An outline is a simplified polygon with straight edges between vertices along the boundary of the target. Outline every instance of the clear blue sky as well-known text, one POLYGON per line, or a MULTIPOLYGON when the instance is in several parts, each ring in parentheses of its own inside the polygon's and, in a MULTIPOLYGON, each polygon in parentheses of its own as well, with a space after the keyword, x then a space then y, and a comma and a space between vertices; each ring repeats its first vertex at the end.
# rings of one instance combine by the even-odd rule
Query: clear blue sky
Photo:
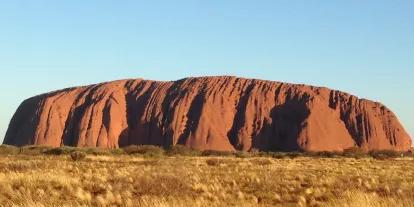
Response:
POLYGON ((231 75, 318 85, 347 91, 360 97, 381 101, 395 111, 409 132, 414 135, 414 91, 414 1, 410 0, 353 0, 341 1, 321 0, 317 1, 273 0, 236 0, 150 1, 64 0, 58 1, 0 0, 0 89, 1 93, 0 110, 0 142, 3 138, 9 121, 21 101, 37 94, 66 87, 87 84, 116 79, 142 77, 148 79, 173 80, 189 76, 220 75, 231 75))

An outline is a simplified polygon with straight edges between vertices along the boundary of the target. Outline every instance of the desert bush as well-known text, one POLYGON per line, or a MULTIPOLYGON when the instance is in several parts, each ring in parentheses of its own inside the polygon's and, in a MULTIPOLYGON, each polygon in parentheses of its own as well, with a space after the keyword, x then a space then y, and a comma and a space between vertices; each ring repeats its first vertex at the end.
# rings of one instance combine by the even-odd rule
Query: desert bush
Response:
POLYGON ((151 145, 132 145, 122 148, 125 153, 130 154, 138 154, 151 157, 158 157, 163 155, 164 154, 164 150, 160 147, 151 145))
POLYGON ((255 152, 251 152, 251 155, 254 157, 272 157, 272 154, 276 152, 264 151, 257 151, 255 152))
POLYGON ((344 151, 342 153, 343 156, 351 158, 360 158, 367 157, 367 153, 362 149, 358 147, 352 147, 350 148, 344 149, 344 151))
POLYGON ((109 152, 114 155, 118 155, 125 154, 124 150, 121 148, 117 148, 115 149, 111 149, 109 152))
POLYGON ((395 158, 402 157, 404 153, 392 150, 374 150, 369 152, 369 155, 375 159, 383 160, 384 159, 395 158))
POLYGON ((244 151, 237 151, 233 153, 235 157, 240 158, 248 158, 252 156, 252 154, 244 151))
POLYGON ((70 156, 73 161, 77 161, 82 160, 86 157, 86 153, 85 153, 81 151, 74 151, 70 153, 70 156))
POLYGON ((19 148, 14 146, 8 145, 0 145, 0 154, 5 155, 11 155, 18 154, 19 152, 19 148))
POLYGON ((49 150, 53 148, 49 146, 33 145, 28 145, 19 148, 19 154, 30 155, 40 155, 49 150))
POLYGON ((58 155, 69 154, 74 151, 75 151, 76 148, 72 147, 63 146, 65 147, 60 147, 48 149, 43 152, 44 154, 53 155, 58 155))
POLYGON ((342 154, 341 152, 331 151, 320 151, 318 152, 305 152, 304 155, 307 156, 312 157, 329 158, 333 158, 341 156, 342 154))
POLYGON ((170 146, 166 147, 166 154, 170 156, 178 155, 185 156, 197 156, 201 155, 201 152, 197 150, 193 149, 190 148, 183 145, 177 145, 173 146, 170 146))
POLYGON ((291 158, 286 154, 288 153, 282 152, 269 152, 269 156, 276 159, 282 159, 291 158))
POLYGON ((288 158, 292 159, 303 156, 303 154, 299 152, 287 152, 286 155, 288 158))
POLYGON ((211 159, 207 159, 206 161, 207 165, 212 166, 219 166, 219 165, 224 163, 221 159, 213 158, 211 159))
POLYGON ((232 156, 234 155, 233 152, 229 151, 222 151, 210 150, 206 150, 201 153, 202 156, 232 156))
POLYGON ((80 150, 86 153, 87 154, 99 156, 100 155, 118 155, 125 154, 124 150, 121 148, 115 148, 111 149, 95 147, 91 147, 89 148, 78 148, 78 150, 80 150))
POLYGON ((99 148, 89 147, 91 148, 87 147, 89 148, 80 148, 79 150, 87 154, 92 155, 108 155, 111 154, 107 151, 109 150, 99 148))

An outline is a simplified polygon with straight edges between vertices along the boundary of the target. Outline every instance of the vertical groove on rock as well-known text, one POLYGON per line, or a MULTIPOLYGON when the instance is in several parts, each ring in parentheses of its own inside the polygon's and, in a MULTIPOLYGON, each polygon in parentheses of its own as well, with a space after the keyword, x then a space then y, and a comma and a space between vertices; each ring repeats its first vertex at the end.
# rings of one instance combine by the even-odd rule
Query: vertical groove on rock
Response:
POLYGON ((233 125, 231 129, 228 134, 228 137, 230 142, 235 149, 240 149, 243 147, 239 136, 238 134, 240 129, 243 127, 243 123, 245 122, 245 114, 246 110, 247 102, 249 98, 250 94, 254 87, 254 82, 248 83, 247 80, 244 84, 248 86, 243 90, 242 88, 241 96, 236 107, 236 113, 233 120, 233 125))
POLYGON ((191 103, 188 111, 186 115, 187 119, 183 133, 179 136, 177 144, 186 145, 187 143, 197 141, 192 138, 192 134, 194 134, 199 122, 203 106, 203 102, 205 94, 205 90, 200 90, 194 97, 191 101, 191 103))

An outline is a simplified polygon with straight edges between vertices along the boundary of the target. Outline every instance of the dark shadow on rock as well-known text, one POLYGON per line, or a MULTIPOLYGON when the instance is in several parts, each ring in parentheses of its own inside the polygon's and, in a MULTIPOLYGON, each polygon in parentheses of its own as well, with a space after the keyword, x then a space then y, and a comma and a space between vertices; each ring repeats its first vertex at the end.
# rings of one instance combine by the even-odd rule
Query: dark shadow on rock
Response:
POLYGON ((307 95, 303 97, 294 97, 288 98, 284 104, 275 106, 271 111, 271 115, 270 116, 272 120, 271 123, 264 123, 263 127, 258 134, 253 136, 252 141, 252 148, 258 149, 264 151, 298 151, 302 150, 298 143, 298 138, 300 133, 304 126, 303 121, 308 117, 310 112, 306 104, 309 98, 307 95))
POLYGON ((188 117, 186 123, 184 132, 182 133, 178 139, 177 144, 182 145, 186 145, 187 140, 192 132, 193 133, 194 133, 199 123, 201 117, 201 113, 204 103, 205 95, 205 91, 201 90, 194 98, 191 103, 191 105, 188 112, 186 116, 188 117))
POLYGON ((236 113, 234 117, 233 124, 230 131, 227 133, 227 137, 228 137, 231 144, 235 149, 240 150, 243 148, 241 141, 238 136, 238 131, 242 128, 245 121, 245 117, 246 109, 249 97, 251 96, 251 92, 255 86, 254 82, 252 82, 246 89, 244 93, 240 98, 236 107, 236 113))
POLYGON ((118 140, 118 146, 120 147, 124 147, 132 144, 129 143, 129 129, 127 128, 123 130, 120 134, 118 140))
POLYGON ((43 108, 44 101, 42 101, 44 97, 40 96, 35 96, 37 97, 30 98, 26 100, 18 107, 17 112, 13 116, 10 122, 9 127, 4 138, 3 144, 13 145, 17 146, 21 146, 34 144, 34 136, 36 131, 36 127, 39 125, 40 118, 37 114, 38 108, 43 108))

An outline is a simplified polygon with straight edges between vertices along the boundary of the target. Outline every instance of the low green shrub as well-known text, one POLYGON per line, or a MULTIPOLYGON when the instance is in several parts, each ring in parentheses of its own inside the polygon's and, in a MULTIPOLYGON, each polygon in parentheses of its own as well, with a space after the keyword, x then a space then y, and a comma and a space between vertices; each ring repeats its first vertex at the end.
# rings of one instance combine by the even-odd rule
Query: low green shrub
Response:
POLYGON ((366 150, 365 152, 362 148, 358 147, 351 147, 346 149, 342 152, 342 156, 350 158, 357 158, 357 159, 366 157, 368 156, 366 150))
POLYGON ((121 148, 108 149, 104 148, 94 147, 90 147, 86 148, 78 148, 76 149, 86 153, 87 154, 99 156, 100 155, 116 155, 125 154, 124 150, 121 148))
POLYGON ((233 153, 235 157, 240 158, 247 158, 252 157, 252 154, 248 152, 242 151, 237 151, 233 153))
POLYGON ((291 159, 293 159, 303 156, 303 153, 297 152, 286 152, 286 156, 291 159))
POLYGON ((283 152, 270 152, 268 153, 270 157, 277 159, 285 159, 290 158, 288 154, 289 153, 283 152))
POLYGON ((342 156, 342 153, 341 152, 329 151, 320 151, 318 152, 305 152, 304 155, 307 156, 311 157, 328 158, 333 158, 342 156))
POLYGON ((152 145, 132 145, 121 148, 114 149, 94 148, 79 148, 66 146, 54 148, 47 146, 30 145, 21 147, 17 147, 9 145, 0 145, 0 154, 5 155, 9 154, 38 155, 46 154, 49 155, 59 155, 70 154, 75 151, 80 151, 86 154, 97 155, 101 155, 138 154, 151 157, 157 157, 165 155, 172 156, 221 156, 234 156, 238 158, 263 157, 269 157, 277 159, 291 159, 303 156, 309 157, 332 158, 338 157, 361 158, 371 157, 375 159, 384 159, 402 157, 413 157, 414 151, 402 152, 390 150, 375 150, 367 152, 358 147, 353 147, 346 149, 342 152, 320 151, 322 152, 267 152, 254 149, 248 152, 242 151, 224 151, 210 150, 200 151, 181 145, 169 146, 164 148, 152 145))
POLYGON ((90 147, 92 148, 80 148, 81 151, 87 154, 96 155, 109 155, 111 154, 110 149, 106 149, 100 148, 94 147, 96 148, 90 147))
POLYGON ((69 154, 77 149, 73 147, 63 146, 64 147, 60 147, 48 149, 43 152, 44 154, 53 155, 58 155, 69 154))
POLYGON ((232 156, 234 155, 233 152, 229 151, 224 151, 210 150, 206 150, 202 152, 201 155, 204 156, 232 156))
POLYGON ((293 159, 297 157, 304 156, 304 153, 302 152, 298 152, 294 151, 290 152, 272 151, 256 151, 254 152, 250 152, 251 156, 254 157, 269 157, 277 159, 287 159, 285 158, 293 159))
POLYGON ((130 154, 138 154, 153 157, 158 157, 163 155, 164 154, 164 150, 160 147, 151 145, 130 145, 123 148, 122 148, 125 153, 130 154))
POLYGON ((124 150, 121 148, 114 148, 116 149, 111 149, 110 152, 112 155, 118 155, 125 154, 124 150))
POLYGON ((3 155, 11 155, 18 154, 20 150, 18 149, 20 148, 10 145, 6 145, 2 144, 4 145, 0 145, 0 154, 3 155))
POLYGON ((369 152, 369 155, 375 159, 383 160, 386 159, 402 157, 404 156, 403 152, 396 151, 392 150, 374 150, 369 152))
POLYGON ((201 154, 201 152, 197 150, 193 149, 190 148, 182 145, 177 145, 173 146, 170 146, 166 147, 166 154, 170 156, 180 155, 181 156, 200 156, 201 154))
POLYGON ((28 145, 19 148, 19 154, 30 155, 41 155, 45 152, 53 148, 49 146, 33 145, 28 145))
POLYGON ((250 152, 251 156, 254 157, 272 157, 272 154, 276 152, 257 151, 254 152, 250 152))

